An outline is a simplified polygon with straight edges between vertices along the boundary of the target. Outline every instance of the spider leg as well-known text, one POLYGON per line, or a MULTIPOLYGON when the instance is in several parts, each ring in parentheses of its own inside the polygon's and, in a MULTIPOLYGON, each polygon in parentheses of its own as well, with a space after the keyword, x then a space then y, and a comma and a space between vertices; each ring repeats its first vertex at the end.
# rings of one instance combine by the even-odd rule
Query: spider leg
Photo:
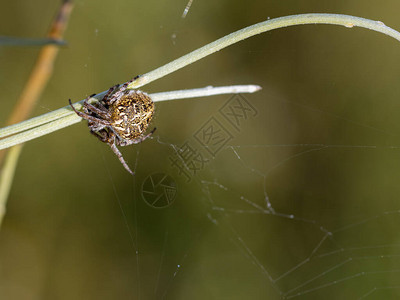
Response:
POLYGON ((105 126, 111 126, 111 123, 105 120, 103 120, 99 118, 94 117, 82 112, 76 110, 72 104, 71 100, 69 98, 69 103, 74 112, 79 116, 84 119, 98 123, 105 126))
POLYGON ((105 130, 100 129, 99 131, 91 129, 90 132, 90 133, 96 137, 101 141, 105 143, 110 143, 109 138, 110 138, 108 132, 105 130))
POLYGON ((83 104, 85 108, 89 111, 93 112, 105 119, 109 119, 111 116, 109 112, 107 110, 100 102, 98 103, 100 107, 100 108, 97 107, 89 103, 85 100, 83 104))
POLYGON ((88 121, 88 126, 91 131, 95 132, 99 132, 105 129, 106 127, 107 129, 107 126, 100 124, 90 121, 88 121))
POLYGON ((104 106, 102 102, 98 101, 100 102, 95 103, 98 105, 98 108, 104 111, 107 111, 108 113, 108 109, 104 106))
MULTIPOLYGON (((94 97, 96 94, 91 94, 93 95, 88 96, 84 101, 83 103, 87 102, 90 98, 94 97)), ((85 106, 83 108, 83 112, 89 114, 89 112, 85 106)))
POLYGON ((106 100, 109 100, 109 98, 114 91, 119 87, 119 84, 112 86, 107 92, 103 98, 102 101, 109 102, 106 100))
POLYGON ((127 88, 130 83, 137 79, 138 76, 136 76, 136 77, 127 82, 120 86, 117 92, 115 92, 108 100, 110 101, 108 101, 110 105, 114 103, 115 101, 121 97, 127 88))
POLYGON ((121 153, 117 147, 116 148, 115 141, 116 137, 114 133, 111 131, 104 130, 96 131, 91 130, 90 133, 97 137, 99 140, 103 142, 108 144, 116 155, 124 167, 130 174, 134 175, 134 174, 129 167, 125 161, 121 153))
POLYGON ((121 153, 117 147, 116 147, 115 143, 109 143, 110 146, 113 151, 117 156, 122 164, 125 168, 130 174, 134 175, 134 171, 133 173, 131 170, 125 161, 121 153))
MULTIPOLYGON (((110 114, 104 114, 108 112, 108 111, 101 102, 102 101, 97 101, 96 104, 100 107, 97 107, 89 103, 88 100, 94 97, 97 94, 93 94, 89 96, 83 101, 84 111, 87 114, 91 113, 89 112, 94 112, 104 118, 106 118, 110 117, 110 114)), ((114 91, 116 86, 111 87, 109 90, 103 98, 106 97, 114 91)))

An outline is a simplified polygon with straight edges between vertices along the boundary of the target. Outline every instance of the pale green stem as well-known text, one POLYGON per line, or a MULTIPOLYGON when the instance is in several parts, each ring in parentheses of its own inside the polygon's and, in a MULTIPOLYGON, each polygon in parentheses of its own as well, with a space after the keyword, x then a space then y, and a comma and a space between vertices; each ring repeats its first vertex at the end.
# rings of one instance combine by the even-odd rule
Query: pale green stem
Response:
POLYGON ((203 58, 224 48, 243 40, 258 34, 280 28, 297 25, 312 24, 324 24, 339 25, 351 28, 356 26, 365 28, 385 34, 394 38, 400 41, 400 33, 381 22, 347 15, 311 13, 309 14, 302 14, 282 17, 261 22, 234 32, 179 58, 163 66, 141 76, 130 84, 128 88, 138 88, 188 65, 203 58))
MULTIPOLYGON (((30 119, 0 129, 0 138, 8 136, 42 125, 53 121, 73 114, 73 112, 69 106, 69 105, 58 109, 30 119)), ((81 107, 83 100, 74 104, 76 109, 81 109, 81 107)), ((102 92, 92 98, 100 99, 106 92, 102 92)))
MULTIPOLYGON (((12 136, 0 140, 0 150, 8 148, 13 146, 42 136, 82 121, 82 118, 76 115, 69 106, 66 106, 38 117, 13 125, 0 129, 0 136, 12 136)), ((150 94, 150 96, 154 102, 179 99, 208 96, 221 94, 244 93, 252 93, 261 89, 261 87, 254 85, 235 85, 237 86, 215 87, 210 87, 195 89, 182 90, 158 93, 150 94)), ((80 109, 82 105, 81 103, 75 103, 74 106, 76 109, 80 109)), ((97 101, 95 98, 91 98, 91 102, 97 101)), ((101 97, 101 94, 96 96, 96 98, 101 97)))
POLYGON ((192 89, 188 90, 182 90, 166 92, 151 94, 151 98, 152 98, 154 102, 158 102, 162 101, 183 99, 210 96, 226 94, 253 93, 261 90, 261 87, 257 85, 236 85, 232 86, 215 87, 209 86, 205 88, 192 89))
POLYGON ((20 154, 22 149, 23 145, 18 145, 9 150, 6 156, 3 167, 1 171, 0 182, 0 226, 6 211, 6 204, 9 192, 11 187, 11 183, 13 179, 16 166, 20 154))
MULTIPOLYGON (((386 34, 400 41, 400 33, 380 22, 352 16, 333 14, 303 14, 278 18, 262 22, 245 28, 235 32, 190 53, 155 70, 141 76, 130 84, 129 88, 137 88, 162 77, 228 46, 255 35, 271 30, 295 25, 310 24, 324 24, 341 25, 350 28, 355 26, 362 27, 386 34)), ((0 150, 21 143, 76 123, 82 120, 72 112, 70 108, 64 107, 53 112, 1 129, 0 130, 0 137, 8 136, 25 130, 29 130, 11 137, 0 140, 0 150)), ((95 96, 100 99, 104 92, 95 96)), ((80 104, 76 104, 76 108, 80 109, 80 104)))

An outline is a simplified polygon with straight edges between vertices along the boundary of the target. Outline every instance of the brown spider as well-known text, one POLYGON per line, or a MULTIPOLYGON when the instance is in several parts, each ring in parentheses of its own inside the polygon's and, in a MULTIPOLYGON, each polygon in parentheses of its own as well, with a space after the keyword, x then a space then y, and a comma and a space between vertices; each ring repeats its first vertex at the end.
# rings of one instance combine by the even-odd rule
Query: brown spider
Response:
POLYGON ((77 115, 87 120, 90 132, 103 142, 108 144, 119 159, 127 171, 133 175, 134 174, 128 166, 117 146, 125 146, 142 142, 154 133, 155 127, 148 135, 143 135, 148 127, 154 112, 154 104, 150 97, 145 93, 138 90, 128 90, 127 87, 132 80, 120 86, 116 85, 110 88, 103 98, 98 102, 93 105, 87 102, 96 94, 90 96, 83 101, 83 112, 77 111, 69 100, 70 105, 77 115))

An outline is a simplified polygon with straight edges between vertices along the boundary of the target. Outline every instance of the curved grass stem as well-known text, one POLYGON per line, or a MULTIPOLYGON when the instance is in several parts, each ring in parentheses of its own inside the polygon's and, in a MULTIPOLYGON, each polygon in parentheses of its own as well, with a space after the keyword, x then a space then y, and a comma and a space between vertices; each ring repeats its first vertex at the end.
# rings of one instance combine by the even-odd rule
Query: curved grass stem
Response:
POLYGON ((265 21, 242 29, 225 36, 169 63, 152 71, 140 76, 127 87, 130 88, 138 88, 178 70, 209 55, 238 42, 253 36, 272 30, 296 25, 315 24, 321 24, 340 25, 348 28, 361 27, 382 33, 392 37, 400 41, 400 33, 381 22, 348 15, 316 13, 302 14, 282 17, 265 21))
MULTIPOLYGON (((392 37, 400 41, 400 33, 393 29, 385 25, 381 22, 347 15, 331 14, 323 14, 314 13, 310 14, 303 14, 283 17, 265 21, 245 28, 230 34, 198 49, 146 74, 140 76, 129 85, 131 89, 143 86, 151 82, 199 60, 228 46, 258 34, 275 29, 296 25, 311 24, 327 24, 344 26, 348 28, 356 27, 361 27, 376 31, 392 37)), ((38 137, 79 122, 81 118, 74 114, 70 108, 68 106, 23 122, 0 129, 0 138, 16 134, 12 136, 0 140, 0 150, 38 137)), ((184 98, 188 98, 188 96, 183 96, 182 91, 175 91, 175 94, 168 94, 168 100, 184 98)), ((104 92, 94 96, 99 99, 106 93, 104 92)), ((156 101, 161 101, 162 97, 158 99, 156 95, 152 95, 156 101)), ((74 104, 77 109, 80 109, 81 103, 74 104)), ((202 94, 198 94, 190 97, 200 97, 202 94)), ((241 91, 233 91, 234 94, 241 91)), ((212 91, 209 95, 215 95, 212 91)))
MULTIPOLYGON (((0 150, 8 148, 13 146, 42 136, 82 121, 82 119, 73 112, 69 105, 35 118, 13 125, 0 129, 0 137, 9 136, 0 140, 0 150)), ((150 94, 150 96, 155 102, 197 97, 202 97, 221 94, 244 93, 252 93, 261 89, 261 87, 254 85, 235 85, 237 86, 213 87, 210 86, 205 88, 182 90, 158 93, 150 94)), ((82 105, 82 101, 74 104, 74 107, 79 110, 82 105)), ((101 98, 103 93, 101 93, 95 97, 97 98, 101 98)), ((96 99, 92 97, 91 101, 96 101, 96 99)))

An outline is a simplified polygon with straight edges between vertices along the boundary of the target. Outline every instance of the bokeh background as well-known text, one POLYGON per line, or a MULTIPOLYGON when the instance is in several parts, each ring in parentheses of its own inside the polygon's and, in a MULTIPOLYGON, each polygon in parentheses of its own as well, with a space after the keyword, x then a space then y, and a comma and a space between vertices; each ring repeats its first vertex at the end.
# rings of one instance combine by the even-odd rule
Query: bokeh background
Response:
MULTIPOLYGON (((400 141, 400 84, 400 43, 391 38, 368 30, 327 25, 306 25, 277 30, 248 39, 144 87, 148 93, 214 85, 259 84, 264 90, 244 97, 257 111, 257 116, 248 118, 237 131, 230 129, 233 137, 229 144, 188 181, 169 160, 185 141, 192 141, 194 134, 232 97, 226 95, 200 99, 180 100, 158 103, 153 124, 157 130, 152 140, 121 149, 128 163, 135 168, 136 177, 129 176, 110 149, 90 135, 84 122, 27 143, 20 158, 0 235, 0 299, 316 299, 398 299, 400 295, 400 241, 398 231, 400 223, 400 141), (153 208, 142 198, 142 185, 148 176, 156 172, 171 175, 178 191, 172 204, 164 208, 153 208)), ((66 105, 69 98, 77 101, 160 66, 226 34, 269 18, 309 12, 327 12, 347 14, 379 20, 399 31, 399 1, 284 1, 194 0, 186 18, 181 17, 187 0, 157 1, 104 1, 78 0, 75 5, 65 37, 68 45, 63 47, 57 59, 53 76, 34 112, 36 116, 66 105)), ((59 6, 59 0, 1 1, 0 26, 2 35, 38 38, 45 36, 49 25, 59 6)), ((1 120, 5 121, 29 75, 39 50, 34 47, 1 47, 0 52, 1 120)))

